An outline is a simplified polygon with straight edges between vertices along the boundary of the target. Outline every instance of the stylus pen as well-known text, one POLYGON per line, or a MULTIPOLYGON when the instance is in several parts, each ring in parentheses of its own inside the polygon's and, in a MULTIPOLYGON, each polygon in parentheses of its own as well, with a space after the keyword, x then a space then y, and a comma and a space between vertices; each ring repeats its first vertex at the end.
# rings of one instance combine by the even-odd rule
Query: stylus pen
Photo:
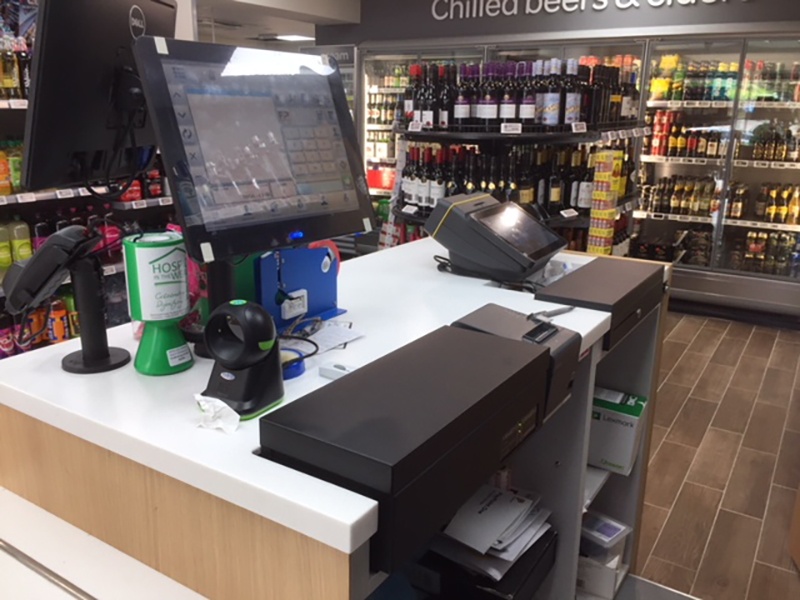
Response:
POLYGON ((575 306, 565 306, 560 308, 559 308, 548 311, 542 311, 535 313, 530 314, 528 317, 529 320, 541 319, 548 319, 565 314, 574 310, 575 306))

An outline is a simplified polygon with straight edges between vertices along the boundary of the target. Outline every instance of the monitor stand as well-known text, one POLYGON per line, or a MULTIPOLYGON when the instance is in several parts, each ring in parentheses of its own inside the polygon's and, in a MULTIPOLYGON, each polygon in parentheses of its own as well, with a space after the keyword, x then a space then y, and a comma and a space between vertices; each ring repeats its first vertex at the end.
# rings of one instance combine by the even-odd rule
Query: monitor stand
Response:
MULTIPOLYGON (((219 306, 236 298, 235 271, 234 264, 228 260, 216 260, 207 264, 208 302, 208 312, 209 316, 219 306)), ((196 355, 205 358, 212 358, 206 346, 203 334, 196 338, 194 349, 196 355)))
POLYGON ((82 374, 92 374, 112 371, 128 364, 132 358, 126 350, 118 348, 109 348, 105 320, 105 305, 102 281, 102 271, 98 259, 93 256, 87 256, 74 263, 70 270, 80 322, 80 336, 82 349, 63 357, 62 368, 69 373, 82 374))

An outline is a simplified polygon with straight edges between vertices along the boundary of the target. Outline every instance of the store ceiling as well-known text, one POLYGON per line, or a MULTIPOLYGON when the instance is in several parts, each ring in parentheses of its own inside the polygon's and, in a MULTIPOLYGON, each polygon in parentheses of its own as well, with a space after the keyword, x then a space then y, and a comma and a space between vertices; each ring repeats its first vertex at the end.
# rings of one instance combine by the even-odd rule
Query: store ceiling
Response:
POLYGON ((198 33, 200 41, 214 41, 218 43, 265 47, 278 47, 285 45, 287 49, 292 47, 291 43, 276 41, 275 36, 280 35, 296 34, 314 37, 314 24, 275 16, 270 9, 257 5, 230 0, 197 0, 198 33))

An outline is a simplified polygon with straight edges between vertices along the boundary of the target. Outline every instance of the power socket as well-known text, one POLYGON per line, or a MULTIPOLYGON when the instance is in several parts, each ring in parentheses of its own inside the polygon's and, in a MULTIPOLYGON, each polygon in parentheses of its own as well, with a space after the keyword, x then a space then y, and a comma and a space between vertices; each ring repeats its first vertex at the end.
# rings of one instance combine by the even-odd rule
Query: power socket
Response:
POLYGON ((289 320, 303 315, 308 312, 308 292, 304 289, 300 289, 287 294, 291 299, 285 300, 281 305, 281 316, 283 320, 289 320))

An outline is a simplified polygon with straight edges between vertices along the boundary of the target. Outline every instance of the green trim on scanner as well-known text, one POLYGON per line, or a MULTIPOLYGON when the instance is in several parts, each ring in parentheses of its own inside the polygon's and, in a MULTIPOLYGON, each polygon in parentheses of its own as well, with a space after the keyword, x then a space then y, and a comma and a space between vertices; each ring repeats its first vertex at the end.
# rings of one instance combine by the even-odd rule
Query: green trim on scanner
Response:
POLYGON ((240 415, 240 421, 245 422, 253 420, 262 416, 279 405, 285 400, 282 398, 260 410, 254 413, 246 415, 240 415))
POLYGON ((230 300, 230 305, 235 306, 242 306, 248 303, 244 300, 232 300, 231 302, 230 300))
POLYGON ((260 342, 258 343, 259 349, 266 352, 271 351, 274 346, 276 342, 275 338, 274 340, 269 340, 260 342))

